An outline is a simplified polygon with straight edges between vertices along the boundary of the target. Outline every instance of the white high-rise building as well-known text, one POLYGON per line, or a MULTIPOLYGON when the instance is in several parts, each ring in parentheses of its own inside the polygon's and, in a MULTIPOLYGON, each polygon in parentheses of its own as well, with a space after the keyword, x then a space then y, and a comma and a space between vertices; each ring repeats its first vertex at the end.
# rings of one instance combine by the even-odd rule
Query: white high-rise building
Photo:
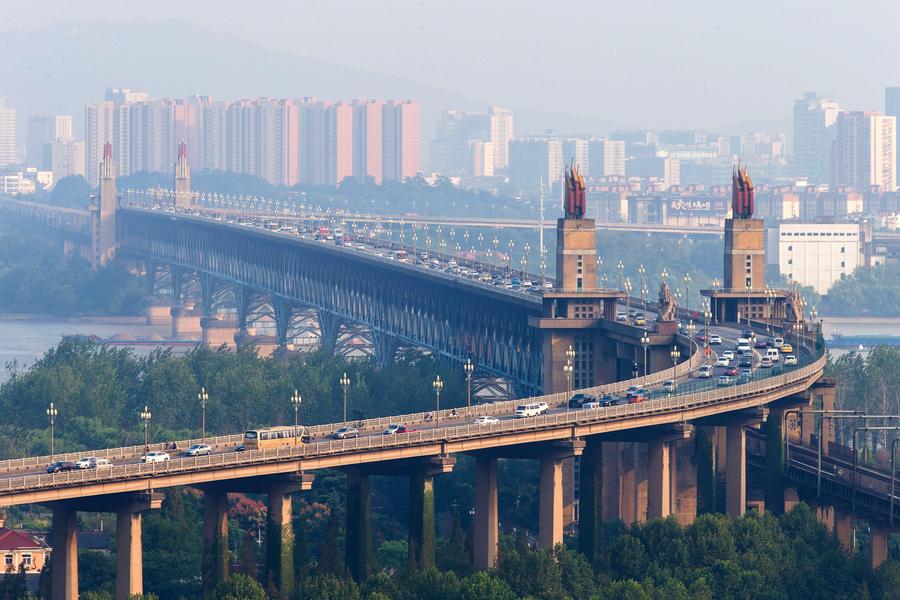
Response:
POLYGON ((893 192, 896 188, 896 116, 870 115, 870 134, 869 138, 870 147, 869 182, 870 186, 878 186, 884 191, 893 192))
POLYGON ((473 140, 469 142, 468 154, 469 162, 469 175, 473 177, 492 177, 494 174, 494 151, 492 143, 480 140, 473 140))
POLYGON ((69 140, 73 138, 72 127, 72 115, 56 115, 54 118, 54 135, 52 141, 61 140, 69 140))
POLYGON ((544 186, 551 186, 561 179, 563 168, 563 151, 562 142, 555 138, 518 138, 510 141, 509 152, 509 178, 511 184, 521 189, 532 190, 538 190, 542 179, 544 186))
POLYGON ((832 152, 832 184, 836 187, 849 187, 858 192, 867 192, 871 186, 878 186, 884 191, 894 191, 896 187, 896 118, 871 112, 848 111, 840 113, 835 125, 835 139, 832 152))
POLYGON ((625 177, 625 141, 601 139, 591 139, 588 145, 588 175, 593 178, 614 176, 625 177))
POLYGON ((5 106, 5 98, 0 97, 0 168, 17 162, 16 143, 16 110, 5 106))
POLYGON ((85 146, 84 142, 67 139, 60 139, 51 143, 51 168, 53 175, 53 180, 54 184, 64 177, 75 175, 85 176, 85 146))
POLYGON ((838 101, 818 96, 815 92, 809 92, 795 102, 793 114, 793 131, 794 141, 793 172, 795 176, 808 178, 811 183, 828 183, 831 170, 831 151, 834 138, 834 125, 841 110, 838 101))
POLYGON ((505 169, 509 163, 509 143, 514 134, 513 121, 513 113, 508 109, 496 106, 492 106, 489 111, 490 127, 490 141, 493 147, 494 156, 493 165, 494 169, 505 169))
POLYGON ((777 244, 769 244, 776 248, 776 254, 779 271, 787 278, 805 286, 812 286, 819 294, 826 294, 833 283, 850 274, 861 264, 860 224, 848 224, 780 223, 777 229, 777 244))

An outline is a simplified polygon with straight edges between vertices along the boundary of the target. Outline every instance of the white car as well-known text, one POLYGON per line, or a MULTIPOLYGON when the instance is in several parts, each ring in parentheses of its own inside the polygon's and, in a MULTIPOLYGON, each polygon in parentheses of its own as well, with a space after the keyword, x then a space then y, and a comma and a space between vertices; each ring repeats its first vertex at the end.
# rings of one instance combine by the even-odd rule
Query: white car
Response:
POLYGON ((722 344, 722 339, 720 335, 718 334, 710 334, 709 339, 709 344, 712 345, 717 345, 722 344))
POLYGON ((717 386, 728 386, 734 384, 734 377, 726 375, 720 375, 717 380, 717 386))
POLYGON ((484 425, 489 425, 498 423, 501 421, 496 417, 488 415, 483 415, 478 417, 474 420, 474 424, 479 426, 484 425))
POLYGON ((151 451, 141 456, 141 463, 161 463, 166 462, 170 460, 170 456, 168 453, 160 451, 151 451))
POLYGON ((75 463, 75 469, 86 469, 93 468, 94 462, 98 459, 95 457, 86 457, 78 459, 75 463))
POLYGON ((211 446, 204 444, 194 444, 188 448, 185 452, 185 456, 192 456, 211 455, 211 446))
POLYGON ((697 372, 697 377, 699 378, 708 379, 712 377, 712 367, 709 365, 702 365, 697 372))
POLYGON ((393 435, 397 433, 401 428, 403 424, 395 423, 390 425, 384 430, 383 435, 393 435))
POLYGON ((601 405, 599 401, 588 401, 590 402, 586 402, 580 407, 583 409, 593 409, 601 407, 601 405))
POLYGON ((731 364, 729 358, 723 355, 723 356, 718 357, 715 364, 716 367, 727 367, 731 364))
POLYGON ((783 364, 786 366, 796 366, 798 363, 798 358, 794 355, 786 355, 788 356, 784 356, 783 364))
POLYGON ((730 350, 725 350, 722 354, 721 356, 725 357, 730 360, 734 360, 735 356, 735 355, 734 351, 730 350))
POLYGON ((669 379, 663 382, 662 387, 663 391, 670 393, 674 392, 676 388, 676 384, 674 380, 669 379))

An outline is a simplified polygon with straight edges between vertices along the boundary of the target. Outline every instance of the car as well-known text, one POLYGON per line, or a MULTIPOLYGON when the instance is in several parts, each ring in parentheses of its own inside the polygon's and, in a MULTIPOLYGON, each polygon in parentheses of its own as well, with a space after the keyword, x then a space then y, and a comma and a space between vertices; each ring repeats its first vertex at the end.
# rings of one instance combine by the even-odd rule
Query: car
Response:
POLYGON ((752 370, 753 369, 746 368, 742 369, 741 370, 740 377, 748 379, 752 378, 753 373, 752 370))
POLYGON ((762 339, 758 339, 754 342, 753 347, 757 349, 764 349, 768 347, 768 342, 762 339))
POLYGON ((780 347, 780 350, 782 354, 789 354, 793 353, 793 348, 791 344, 787 343, 783 343, 780 347))
POLYGON ((616 320, 616 321, 621 322, 627 322, 628 318, 626 313, 622 311, 618 312, 617 311, 616 320))
POLYGON ((543 283, 543 288, 545 289, 552 290, 553 288, 553 283, 548 281, 547 281, 543 283))
POLYGON ((389 424, 387 428, 383 432, 384 435, 392 435, 398 433, 400 428, 402 427, 402 424, 395 423, 393 424, 389 424))
POLYGON ((785 342, 783 338, 779 337, 774 337, 772 341, 773 348, 774 347, 779 348, 784 345, 785 342))
POLYGON ((644 388, 637 386, 632 386, 627 389, 626 395, 626 399, 629 403, 633 403, 642 401, 648 397, 648 391, 644 388))
POLYGON ((647 323, 645 317, 641 315, 638 316, 634 318, 634 325, 637 326, 646 326, 647 323))
POLYGON ((742 337, 749 339, 751 339, 755 337, 755 333, 750 329, 746 329, 742 330, 742 337))
POLYGON ((76 469, 75 463, 71 461, 56 461, 47 466, 46 472, 50 474, 55 473, 69 471, 76 469))
POLYGON ((709 339, 709 344, 712 345, 719 345, 723 344, 721 336, 718 334, 710 334, 709 339))
POLYGON ((724 369, 722 373, 722 375, 727 376, 737 376, 738 374, 738 368, 736 367, 729 367, 725 369, 724 369))
POLYGON ((674 392, 676 388, 676 382, 671 379, 664 381, 662 385, 663 391, 670 393, 674 392))
POLYGON ((549 410, 549 405, 545 402, 532 402, 532 403, 517 405, 515 409, 514 415, 519 418, 523 418, 541 415, 549 410))
POLYGON ((783 362, 785 367, 786 366, 796 366, 798 363, 798 358, 794 355, 786 355, 783 362))
POLYGON ((591 409, 600 408, 601 406, 599 402, 595 400, 593 401, 586 402, 582 404, 581 408, 586 410, 591 409))
POLYGON ((496 417, 488 415, 481 415, 474 420, 473 424, 481 426, 486 425, 490 425, 495 424, 500 422, 500 419, 496 417))
POLYGON ((596 402, 596 397, 591 394, 581 393, 577 393, 573 395, 568 404, 569 408, 575 409, 582 408, 582 405, 588 402, 596 402))
POLYGON ((759 368, 771 368, 773 365, 772 359, 767 356, 763 356, 765 357, 762 357, 759 364, 759 368))
POLYGON ((734 376, 724 375, 725 374, 718 376, 717 383, 718 386, 726 386, 734 384, 734 376))
POLYGON ((739 366, 742 368, 752 368, 752 358, 748 357, 742 357, 740 361, 739 362, 739 366))
POLYGON ((715 366, 718 367, 727 367, 730 365, 730 361, 728 357, 724 356, 719 356, 716 361, 715 366))
POLYGON ((340 440, 359 437, 359 429, 352 427, 341 427, 332 433, 331 436, 334 439, 340 440))
POLYGON ((112 466, 112 464, 110 460, 103 458, 95 458, 92 462, 91 468, 108 468, 112 466))
POLYGON ((707 338, 708 337, 704 334, 706 333, 698 332, 694 337, 697 342, 702 342, 700 343, 706 342, 707 338))
POLYGON ((150 451, 141 456, 141 463, 159 463, 166 462, 170 460, 170 456, 168 453, 161 451, 150 451))
POLYGON ((724 350, 726 351, 722 352, 722 356, 727 358, 730 360, 734 360, 735 356, 735 355, 734 351, 730 350, 724 350))
POLYGON ((697 377, 700 378, 707 379, 712 377, 712 367, 709 365, 703 365, 699 367, 697 373, 697 377))
POLYGON ((601 407, 605 407, 618 405, 620 403, 620 399, 616 396, 608 394, 605 394, 600 398, 599 403, 601 407))
POLYGON ((85 457, 78 459, 75 463, 75 468, 80 470, 85 469, 94 468, 95 462, 98 459, 95 457, 85 457))
POLYGON ((234 448, 234 452, 243 452, 246 450, 246 446, 244 444, 240 444, 242 445, 239 445, 234 448))
POLYGON ((193 456, 210 455, 212 451, 210 446, 206 444, 201 443, 199 444, 194 444, 184 451, 185 456, 193 456))

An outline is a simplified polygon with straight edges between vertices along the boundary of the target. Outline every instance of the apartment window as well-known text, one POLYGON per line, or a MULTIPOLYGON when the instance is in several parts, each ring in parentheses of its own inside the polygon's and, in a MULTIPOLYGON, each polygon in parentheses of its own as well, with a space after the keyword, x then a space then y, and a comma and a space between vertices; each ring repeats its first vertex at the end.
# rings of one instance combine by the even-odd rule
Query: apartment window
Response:
POLYGON ((845 261, 841 261, 841 268, 845 268, 845 261))
POLYGON ((791 257, 789 260, 788 258, 787 264, 792 265, 793 263, 793 261, 791 257))
POLYGON ((590 336, 577 336, 573 347, 576 353, 575 357, 573 373, 574 378, 573 385, 574 389, 578 389, 595 386, 593 373, 594 357, 594 345, 590 336))
POLYGON ((746 261, 751 261, 752 258, 751 255, 746 255, 745 258, 746 261))
POLYGON ((843 245, 840 249, 840 251, 843 255, 845 252, 845 248, 843 245))
POLYGON ((788 251, 792 251, 793 250, 793 246, 792 245, 788 245, 787 249, 788 251))

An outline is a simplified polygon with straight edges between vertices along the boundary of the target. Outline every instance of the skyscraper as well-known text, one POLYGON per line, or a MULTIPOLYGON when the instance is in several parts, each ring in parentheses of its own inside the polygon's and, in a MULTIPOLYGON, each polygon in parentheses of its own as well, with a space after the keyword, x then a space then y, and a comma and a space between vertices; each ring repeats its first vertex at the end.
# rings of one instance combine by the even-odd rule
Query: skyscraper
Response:
POLYGON ((835 188, 847 186, 858 192, 867 192, 871 186, 878 186, 884 191, 894 191, 896 187, 896 118, 877 113, 856 111, 847 111, 840 113, 835 125, 835 137, 832 159, 832 184, 835 188))
POLYGON ((370 177, 379 185, 382 180, 382 136, 383 103, 378 100, 359 99, 354 101, 353 130, 353 142, 354 150, 353 173, 356 178, 363 181, 370 177))
MULTIPOLYGON (((887 87, 885 90, 885 115, 894 117, 896 122, 900 121, 900 87, 887 87)), ((896 168, 897 172, 900 172, 900 153, 897 153, 897 159, 896 168)))
POLYGON ((388 100, 383 107, 382 131, 383 141, 382 159, 383 163, 383 179, 401 181, 413 176, 419 171, 420 143, 420 107, 416 101, 388 100))
POLYGON ((5 106, 5 98, 0 97, 0 167, 16 163, 16 110, 5 106))
POLYGON ((517 138, 510 141, 509 152, 509 179, 511 184, 521 189, 532 190, 537 190, 541 183, 551 186, 561 179, 563 171, 563 150, 561 140, 553 138, 517 138))
POLYGON ((809 92, 795 102, 793 116, 794 145, 793 172, 795 176, 808 178, 812 183, 823 183, 828 181, 831 169, 831 148, 834 137, 833 127, 841 108, 836 100, 819 97, 815 92, 809 92))
POLYGON ((325 183, 332 186, 340 184, 344 179, 353 175, 353 108, 350 104, 339 102, 329 107, 326 113, 326 140, 325 149, 327 174, 325 183))
POLYGON ((588 167, 586 171, 591 178, 616 176, 625 177, 625 142, 605 139, 591 139, 588 146, 588 167))
POLYGON ((514 134, 513 127, 513 115, 510 110, 502 107, 491 106, 488 114, 490 122, 490 141, 493 146, 494 158, 494 169, 505 169, 509 163, 509 143, 514 134))
POLYGON ((62 140, 69 140, 73 138, 72 115, 56 115, 53 119, 53 136, 51 141, 62 140))
POLYGON ((45 146, 51 140, 50 121, 51 118, 45 115, 29 115, 26 142, 26 150, 25 161, 27 166, 42 169, 49 168, 45 159, 45 146))

